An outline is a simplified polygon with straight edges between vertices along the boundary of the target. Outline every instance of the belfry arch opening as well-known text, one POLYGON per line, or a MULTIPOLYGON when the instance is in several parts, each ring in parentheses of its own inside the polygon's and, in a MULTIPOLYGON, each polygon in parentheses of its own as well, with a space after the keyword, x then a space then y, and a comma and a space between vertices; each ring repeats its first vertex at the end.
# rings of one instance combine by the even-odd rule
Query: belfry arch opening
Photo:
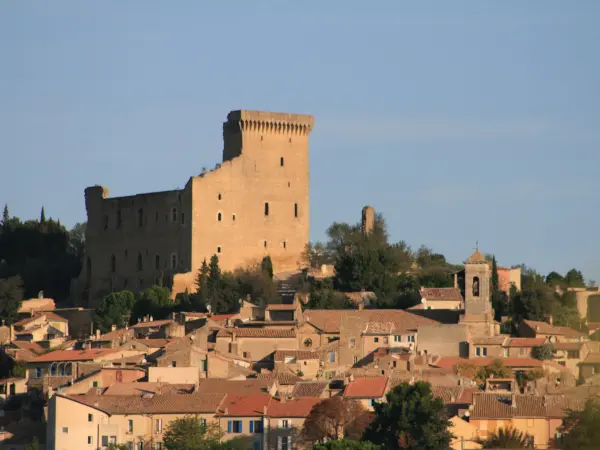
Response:
POLYGON ((479 277, 475 277, 473 278, 472 289, 472 295, 475 297, 479 297, 480 295, 480 282, 479 277))

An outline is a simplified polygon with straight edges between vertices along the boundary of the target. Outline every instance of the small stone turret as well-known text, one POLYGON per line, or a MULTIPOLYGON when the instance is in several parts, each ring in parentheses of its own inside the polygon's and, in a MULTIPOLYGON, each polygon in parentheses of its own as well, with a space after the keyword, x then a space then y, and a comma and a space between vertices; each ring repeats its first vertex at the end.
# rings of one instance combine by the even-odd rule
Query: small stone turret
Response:
POLYGON ((375 220, 375 211, 373 207, 369 206, 365 206, 362 210, 362 230, 364 234, 370 234, 374 228, 375 220))

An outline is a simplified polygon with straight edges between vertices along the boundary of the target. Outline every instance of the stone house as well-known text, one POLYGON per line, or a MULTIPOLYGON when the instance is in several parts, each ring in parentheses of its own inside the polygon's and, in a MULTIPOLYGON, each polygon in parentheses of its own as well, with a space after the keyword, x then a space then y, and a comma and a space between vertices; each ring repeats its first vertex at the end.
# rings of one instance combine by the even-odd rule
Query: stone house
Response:
POLYGON ((525 320, 519 327, 518 333, 520 337, 539 338, 545 338, 549 343, 560 342, 580 342, 589 340, 589 336, 584 333, 565 326, 554 326, 552 323, 552 318, 548 317, 548 322, 525 320))
POLYGON ((78 395, 87 394, 90 390, 106 388, 118 383, 131 383, 139 381, 147 376, 146 370, 136 367, 102 367, 73 381, 71 385, 62 386, 57 390, 64 395, 78 395))
POLYGON ((583 407, 584 399, 577 397, 567 397, 559 395, 551 396, 544 396, 511 394, 503 395, 495 393, 476 393, 473 397, 473 406, 470 415, 470 423, 477 427, 479 438, 485 439, 491 436, 500 428, 512 427, 530 435, 535 448, 552 448, 552 444, 559 435, 557 431, 562 424, 562 420, 567 410, 578 410, 583 407))
POLYGON ((424 309, 444 309, 459 310, 464 309, 464 300, 459 288, 455 287, 451 288, 420 288, 421 302, 424 309))
POLYGON ((14 340, 43 343, 44 347, 50 348, 55 347, 65 341, 69 335, 69 324, 68 320, 52 312, 41 312, 19 321, 12 325, 13 330, 12 335, 14 340))
POLYGON ((507 342, 510 338, 506 335, 499 335, 495 336, 491 336, 487 337, 483 336, 477 336, 472 338, 469 348, 469 358, 486 357, 507 357, 509 352, 505 348, 507 342))
POLYGON ((385 395, 389 388, 389 377, 355 377, 351 376, 346 385, 343 394, 344 397, 350 399, 359 401, 363 406, 366 409, 373 411, 373 406, 374 404, 385 400, 385 395))
POLYGON ((134 338, 134 330, 128 327, 117 329, 116 325, 113 325, 111 331, 104 334, 100 334, 100 330, 97 330, 94 338, 90 342, 91 348, 116 348, 121 346, 134 338))
POLYGON ((138 339, 153 338, 163 338, 174 337, 168 333, 170 326, 177 325, 175 321, 170 319, 158 320, 153 320, 152 317, 145 317, 143 320, 130 327, 134 332, 134 337, 138 339))
POLYGON ((288 399, 284 397, 277 399, 272 399, 268 405, 265 416, 265 422, 267 429, 267 436, 265 440, 266 445, 265 449, 273 450, 286 449, 290 450, 303 448, 303 444, 298 439, 305 420, 314 406, 320 402, 321 398, 307 397, 288 399))
POLYGON ((225 441, 243 436, 249 437, 251 441, 251 448, 254 450, 260 450, 266 447, 265 418, 269 405, 272 400, 271 396, 266 394, 252 395, 242 395, 228 394, 225 399, 221 402, 217 415, 218 422, 224 434, 223 439, 225 441))
POLYGON ((27 389, 26 384, 26 378, 16 377, 10 377, 6 378, 0 379, 0 409, 4 402, 6 402, 8 398, 12 396, 21 394, 26 393, 27 389))
POLYGON ((298 349, 298 341, 296 329, 289 327, 283 327, 270 326, 266 327, 245 327, 222 329, 217 332, 215 350, 220 353, 236 355, 248 360, 255 362, 261 361, 277 350, 293 350, 298 349))
POLYGON ((531 357, 532 348, 541 346, 546 344, 547 340, 543 337, 535 338, 520 338, 510 337, 504 345, 505 352, 505 356, 512 357, 531 357))
POLYGON ((301 381, 296 383, 292 392, 291 395, 292 398, 297 398, 308 397, 324 399, 330 397, 328 389, 329 383, 324 381, 301 381))
POLYGON ((296 350, 279 350, 275 352, 273 357, 275 366, 275 370, 287 370, 297 374, 308 379, 315 379, 320 369, 320 358, 318 353, 314 351, 296 350))

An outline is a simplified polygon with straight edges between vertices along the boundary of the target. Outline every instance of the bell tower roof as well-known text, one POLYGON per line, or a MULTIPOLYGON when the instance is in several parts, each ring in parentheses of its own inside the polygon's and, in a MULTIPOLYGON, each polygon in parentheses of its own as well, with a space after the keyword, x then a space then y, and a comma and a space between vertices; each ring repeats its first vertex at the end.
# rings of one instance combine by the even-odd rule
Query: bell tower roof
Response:
POLYGON ((469 258, 466 263, 475 263, 475 264, 479 263, 483 263, 487 264, 488 262, 483 254, 478 250, 476 250, 469 258))

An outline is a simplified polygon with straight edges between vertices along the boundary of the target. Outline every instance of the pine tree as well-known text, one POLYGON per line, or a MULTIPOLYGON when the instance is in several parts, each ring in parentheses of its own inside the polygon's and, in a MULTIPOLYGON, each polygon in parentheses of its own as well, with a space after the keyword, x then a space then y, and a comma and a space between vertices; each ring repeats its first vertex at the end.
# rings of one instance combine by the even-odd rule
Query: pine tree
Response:
POLYGON ((10 219, 10 216, 7 204, 6 203, 3 210, 2 221, 2 225, 3 227, 7 227, 9 223, 10 219))
POLYGON ((42 207, 40 217, 40 223, 43 224, 46 222, 45 212, 44 207, 42 207))
POLYGON ((268 275, 271 280, 273 277, 273 267, 272 262, 270 256, 264 256, 261 262, 261 269, 264 273, 268 275))

